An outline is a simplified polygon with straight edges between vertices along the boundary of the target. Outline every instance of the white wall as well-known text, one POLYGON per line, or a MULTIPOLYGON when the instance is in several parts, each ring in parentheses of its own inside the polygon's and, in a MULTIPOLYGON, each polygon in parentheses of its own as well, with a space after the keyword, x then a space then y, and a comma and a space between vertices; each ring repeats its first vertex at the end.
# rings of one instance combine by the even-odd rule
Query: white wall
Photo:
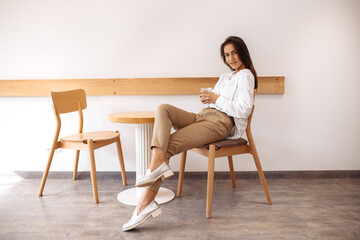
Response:
MULTIPOLYGON (((195 0, 178 1, 172 0, 109 0, 105 1, 95 0, 0 0, 0 79, 22 79, 156 77, 218 76, 227 70, 219 56, 219 45, 229 35, 240 35, 247 43, 260 76, 285 75, 285 95, 257 95, 253 124, 253 132, 264 170, 360 170, 360 164, 360 99, 359 95, 360 85, 360 0, 260 0, 256 1, 226 0, 217 1, 195 0)), ((54 133, 55 123, 49 97, 0 97, 0 171, 42 171, 47 160, 49 147, 54 133)), ((200 111, 201 106, 197 96, 88 96, 88 108, 85 112, 85 130, 119 130, 121 134, 127 171, 135 171, 134 125, 110 123, 107 118, 108 113, 132 110, 154 110, 160 103, 169 103, 194 112, 200 111)), ((115 146, 109 146, 96 152, 97 166, 98 171, 110 171, 119 170, 115 146)), ((69 171, 73 169, 73 152, 68 149, 56 154, 51 170, 69 171)), ((206 158, 190 153, 187 165, 188 171, 204 171, 208 168, 206 158)), ((235 170, 256 170, 250 157, 235 157, 235 170)), ((79 170, 89 170, 88 158, 85 151, 80 160, 79 170)), ((227 171, 227 161, 216 161, 216 171, 227 171)), ((65 118, 64 128, 76 119, 76 114, 65 118)), ((172 158, 171 165, 177 171, 179 162, 179 156, 172 158)))

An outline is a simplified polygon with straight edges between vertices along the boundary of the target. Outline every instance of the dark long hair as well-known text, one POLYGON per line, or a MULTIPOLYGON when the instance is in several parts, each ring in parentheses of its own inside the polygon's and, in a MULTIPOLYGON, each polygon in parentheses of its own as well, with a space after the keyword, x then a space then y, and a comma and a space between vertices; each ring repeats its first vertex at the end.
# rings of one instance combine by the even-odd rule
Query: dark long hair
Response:
POLYGON ((234 46, 238 54, 241 61, 242 61, 246 68, 250 70, 254 76, 255 80, 255 89, 257 89, 258 81, 258 79, 257 74, 252 61, 250 55, 249 51, 245 43, 241 38, 234 36, 229 36, 221 45, 220 49, 221 51, 221 56, 225 64, 232 70, 234 70, 234 69, 230 67, 226 61, 225 57, 224 48, 226 45, 232 43, 234 46))

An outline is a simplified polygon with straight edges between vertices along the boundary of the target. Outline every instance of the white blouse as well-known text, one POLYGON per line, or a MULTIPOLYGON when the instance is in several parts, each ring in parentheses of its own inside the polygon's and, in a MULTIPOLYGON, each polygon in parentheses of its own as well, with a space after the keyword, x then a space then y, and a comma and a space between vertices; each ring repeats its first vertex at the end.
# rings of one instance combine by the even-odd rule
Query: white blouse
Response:
POLYGON ((253 92, 254 94, 255 79, 252 73, 249 69, 243 69, 236 73, 233 72, 222 74, 220 78, 216 84, 213 90, 214 93, 219 96, 215 104, 208 104, 208 107, 214 108, 221 111, 234 118, 235 124, 229 135, 228 139, 233 139, 240 138, 244 134, 247 124, 247 120, 252 110, 254 98, 253 92))

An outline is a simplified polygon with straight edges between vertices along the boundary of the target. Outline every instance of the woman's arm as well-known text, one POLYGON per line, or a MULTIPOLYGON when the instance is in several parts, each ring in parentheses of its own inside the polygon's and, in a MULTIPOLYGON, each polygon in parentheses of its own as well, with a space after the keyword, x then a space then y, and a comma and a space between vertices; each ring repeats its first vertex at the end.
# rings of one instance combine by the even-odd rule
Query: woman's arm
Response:
POLYGON ((223 96, 219 96, 214 104, 218 107, 224 112, 230 116, 237 118, 248 118, 251 112, 253 105, 254 82, 254 78, 252 74, 247 74, 240 77, 240 79, 236 79, 238 82, 233 99, 227 99, 223 96))

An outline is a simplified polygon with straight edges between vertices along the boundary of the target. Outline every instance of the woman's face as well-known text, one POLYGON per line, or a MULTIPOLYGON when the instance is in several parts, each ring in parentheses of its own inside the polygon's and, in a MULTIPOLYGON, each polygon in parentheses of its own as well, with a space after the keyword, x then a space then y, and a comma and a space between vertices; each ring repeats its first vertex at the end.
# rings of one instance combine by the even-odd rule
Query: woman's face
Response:
POLYGON ((245 68, 244 64, 242 63, 234 45, 235 44, 230 43, 226 45, 225 44, 224 51, 225 59, 229 66, 235 70, 237 72, 245 68))

